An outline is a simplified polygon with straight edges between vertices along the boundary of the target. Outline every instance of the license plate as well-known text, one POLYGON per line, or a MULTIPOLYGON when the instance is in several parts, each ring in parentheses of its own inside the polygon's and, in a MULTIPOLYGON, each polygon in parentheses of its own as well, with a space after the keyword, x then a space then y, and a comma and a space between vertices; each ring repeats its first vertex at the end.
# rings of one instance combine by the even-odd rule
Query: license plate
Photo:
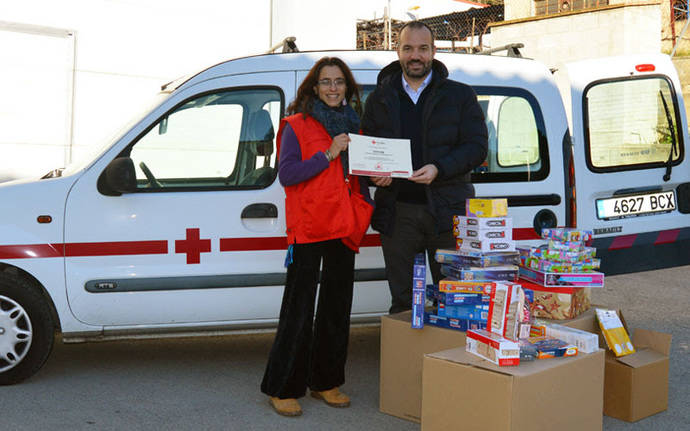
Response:
POLYGON ((676 203, 675 192, 673 190, 666 192, 648 194, 632 195, 628 196, 596 200, 597 216, 600 219, 614 219, 670 212, 676 209, 676 203))

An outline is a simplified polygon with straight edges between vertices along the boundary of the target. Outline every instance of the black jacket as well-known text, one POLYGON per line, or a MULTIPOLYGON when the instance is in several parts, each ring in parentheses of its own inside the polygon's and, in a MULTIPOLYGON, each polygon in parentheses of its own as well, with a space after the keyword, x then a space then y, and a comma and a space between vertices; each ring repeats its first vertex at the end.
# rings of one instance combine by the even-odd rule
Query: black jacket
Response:
MULTIPOLYGON (((467 85, 447 79, 449 70, 439 61, 434 59, 432 81, 424 92, 428 91, 422 114, 422 140, 424 164, 433 163, 439 170, 437 178, 425 188, 430 212, 437 220, 438 233, 452 230, 452 215, 464 214, 465 199, 474 197, 474 188, 470 182, 470 172, 486 159, 488 146, 488 136, 483 113, 473 89, 467 85)), ((361 125, 364 135, 393 138, 401 138, 400 109, 400 84, 402 70, 399 62, 395 61, 382 69, 378 76, 376 89, 368 96, 361 125)), ((375 194, 376 207, 372 219, 372 228, 387 235, 392 234, 396 200, 400 182, 409 180, 395 178, 390 187, 378 187, 375 194)))

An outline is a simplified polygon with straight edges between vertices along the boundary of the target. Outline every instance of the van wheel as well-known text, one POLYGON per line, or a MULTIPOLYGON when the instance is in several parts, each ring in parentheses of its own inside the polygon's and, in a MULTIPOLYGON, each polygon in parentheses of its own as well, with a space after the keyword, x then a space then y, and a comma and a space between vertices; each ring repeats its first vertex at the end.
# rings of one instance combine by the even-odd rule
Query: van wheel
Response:
POLYGON ((0 385, 7 385, 21 382, 36 373, 46 361, 52 349, 54 342, 54 320, 47 302, 37 287, 29 281, 11 274, 0 274, 0 385))

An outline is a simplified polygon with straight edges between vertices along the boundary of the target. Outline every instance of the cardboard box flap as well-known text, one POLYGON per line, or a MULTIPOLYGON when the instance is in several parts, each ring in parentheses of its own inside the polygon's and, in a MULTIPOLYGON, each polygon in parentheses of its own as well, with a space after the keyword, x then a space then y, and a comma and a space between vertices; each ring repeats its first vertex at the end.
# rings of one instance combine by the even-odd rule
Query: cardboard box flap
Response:
POLYGON ((667 359, 667 356, 659 352, 649 348, 640 348, 635 353, 617 358, 615 359, 618 361, 633 368, 638 368, 648 364, 656 362, 662 360, 667 359))
POLYGON ((559 367, 565 365, 565 361, 577 361, 581 360, 585 357, 597 353, 587 354, 578 354, 577 356, 565 358, 555 358, 525 362, 521 362, 519 366, 499 366, 492 363, 466 351, 464 347, 462 348, 456 348, 443 351, 426 354, 426 356, 448 361, 451 362, 479 368, 506 375, 518 377, 523 377, 542 372, 547 369, 559 367))
POLYGON ((634 330, 632 341, 635 348, 649 348, 667 356, 670 356, 670 351, 672 338, 671 334, 664 333, 651 330, 641 329, 640 328, 634 330))
POLYGON ((466 347, 462 347, 426 354, 425 356, 443 360, 459 364, 481 368, 507 375, 515 375, 511 371, 517 367, 510 366, 500 367, 480 357, 466 351, 466 347))

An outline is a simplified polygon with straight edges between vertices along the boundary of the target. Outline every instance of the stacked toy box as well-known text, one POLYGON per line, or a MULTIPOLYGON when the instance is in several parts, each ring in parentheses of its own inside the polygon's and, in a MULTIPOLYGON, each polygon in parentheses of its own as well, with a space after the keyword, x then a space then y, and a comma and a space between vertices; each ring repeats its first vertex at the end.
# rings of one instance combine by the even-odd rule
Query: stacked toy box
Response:
POLYGON ((553 319, 571 319, 590 308, 590 288, 604 287, 604 274, 595 270, 599 268, 600 262, 595 256, 595 249, 586 245, 592 239, 592 232, 573 228, 544 228, 541 236, 547 242, 537 247, 518 247, 520 258, 519 274, 524 288, 533 290, 532 312, 535 316, 553 319))
POLYGON ((490 304, 489 295, 496 282, 517 282, 519 256, 515 249, 515 244, 512 238, 512 219, 507 216, 507 199, 469 199, 466 203, 466 216, 454 216, 454 233, 458 244, 455 250, 437 250, 435 258, 441 265, 441 273, 447 277, 436 286, 427 287, 427 298, 432 299, 436 305, 434 312, 425 314, 425 321, 435 325, 462 330, 486 328, 490 304))

